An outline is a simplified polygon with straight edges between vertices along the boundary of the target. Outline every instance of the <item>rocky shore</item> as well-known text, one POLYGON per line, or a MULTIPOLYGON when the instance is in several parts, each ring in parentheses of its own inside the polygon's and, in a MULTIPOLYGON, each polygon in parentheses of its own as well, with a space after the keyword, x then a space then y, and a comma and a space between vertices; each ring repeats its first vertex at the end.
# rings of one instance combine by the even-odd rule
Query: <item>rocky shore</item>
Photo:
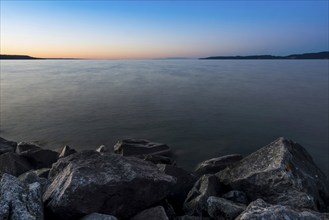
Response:
POLYGON ((190 220, 213 219, 259 220, 268 219, 329 219, 329 184, 326 175, 316 166, 308 152, 300 145, 288 139, 280 138, 245 157, 235 154, 210 159, 198 164, 193 172, 179 168, 171 157, 171 148, 165 144, 151 142, 147 140, 133 139, 119 141, 113 149, 103 145, 96 149, 78 152, 68 146, 62 147, 58 152, 42 148, 34 143, 8 141, 0 137, 0 219, 23 220, 63 219, 106 220, 128 219, 135 220, 190 220))

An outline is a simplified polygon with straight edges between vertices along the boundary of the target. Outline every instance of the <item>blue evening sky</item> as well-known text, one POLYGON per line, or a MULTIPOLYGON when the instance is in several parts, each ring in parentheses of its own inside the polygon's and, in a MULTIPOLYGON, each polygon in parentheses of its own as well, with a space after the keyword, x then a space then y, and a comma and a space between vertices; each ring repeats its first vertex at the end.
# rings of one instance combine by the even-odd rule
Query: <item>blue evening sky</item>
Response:
POLYGON ((238 55, 261 54, 285 55, 293 53, 314 52, 328 50, 328 13, 329 9, 328 0, 302 1, 304 0, 276 1, 265 0, 261 1, 133 1, 15 1, 1 0, 1 54, 25 54, 42 57, 73 57, 96 58, 147 58, 170 57, 199 57, 215 55, 238 55))

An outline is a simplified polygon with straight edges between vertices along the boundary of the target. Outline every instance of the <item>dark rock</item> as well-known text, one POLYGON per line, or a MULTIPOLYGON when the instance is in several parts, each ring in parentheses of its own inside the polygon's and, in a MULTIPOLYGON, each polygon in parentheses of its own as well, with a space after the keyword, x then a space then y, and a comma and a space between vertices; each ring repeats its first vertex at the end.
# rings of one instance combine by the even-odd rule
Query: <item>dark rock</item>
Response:
POLYGON ((38 177, 46 178, 47 180, 50 170, 50 168, 43 168, 35 170, 34 171, 38 177))
POLYGON ((32 149, 20 153, 20 155, 27 159, 32 165, 35 169, 51 167, 53 163, 55 163, 58 159, 58 154, 57 152, 46 149, 32 149))
POLYGON ((312 220, 320 220, 329 219, 329 213, 320 213, 313 211, 304 209, 304 210, 295 209, 288 206, 276 205, 272 205, 268 204, 261 199, 257 199, 256 201, 251 202, 244 212, 241 213, 235 220, 265 220, 263 219, 270 220, 285 219, 312 220))
POLYGON ((83 151, 61 159, 53 165, 48 177, 52 181, 44 195, 44 200, 49 216, 54 216, 58 219, 76 219, 90 213, 96 212, 113 215, 119 218, 128 218, 160 201, 166 197, 170 188, 176 181, 174 177, 167 175, 162 172, 153 164, 134 157, 123 157, 119 155, 107 153, 102 154, 95 151, 83 151))
POLYGON ((0 174, 3 173, 11 174, 12 175, 17 176, 30 170, 33 169, 33 168, 29 162, 24 158, 12 152, 7 152, 9 153, 1 154, 0 157, 0 174))
POLYGON ((235 202, 240 203, 247 205, 248 205, 249 201, 246 194, 243 192, 241 191, 233 190, 226 193, 221 196, 221 197, 235 202))
POLYGON ((182 216, 179 216, 174 219, 176 220, 209 220, 211 219, 207 217, 193 216, 186 215, 182 216))
POLYGON ((195 170, 195 175, 198 177, 200 177, 205 174, 214 174, 224 169, 228 166, 233 164, 239 161, 243 158, 242 155, 238 154, 230 154, 232 155, 221 156, 223 157, 214 158, 204 161, 199 164, 195 170))
POLYGON ((158 164, 159 169, 168 175, 175 177, 177 180, 175 185, 173 185, 167 198, 170 204, 173 205, 174 209, 175 209, 176 213, 181 214, 182 212, 183 205, 184 201, 185 200, 187 195, 192 188, 197 179, 194 175, 187 171, 181 168, 175 166, 164 164, 158 164))
POLYGON ((68 156, 77 152, 76 150, 69 147, 69 146, 66 145, 60 150, 59 155, 58 157, 61 158, 68 156))
POLYGON ((315 210, 325 211, 328 207, 329 197, 328 183, 326 177, 314 163, 311 157, 303 147, 293 141, 282 138, 280 138, 243 159, 235 164, 216 174, 223 183, 232 187, 232 189, 240 190, 246 193, 251 200, 261 198, 272 204, 290 205, 292 207, 307 208, 315 210))
POLYGON ((119 141, 114 147, 114 152, 118 154, 120 154, 124 156, 143 155, 162 155, 167 156, 165 155, 170 155, 171 151, 169 147, 166 144, 151 142, 147 140, 141 139, 124 139, 126 140, 119 141))
POLYGON ((17 178, 8 174, 4 174, 0 182, 0 219, 4 219, 19 220, 23 219, 26 220, 43 220, 43 205, 41 195, 41 189, 39 183, 35 183, 27 185, 20 183, 17 178))
POLYGON ((161 201, 162 202, 156 204, 155 206, 162 206, 164 209, 169 220, 173 220, 176 216, 177 215, 173 207, 167 200, 165 200, 161 201))
POLYGON ((155 164, 166 164, 175 166, 176 165, 176 161, 173 159, 169 157, 158 155, 142 155, 138 156, 138 157, 146 161, 149 161, 155 164))
POLYGON ((209 197, 207 201, 208 205, 208 212, 209 216, 215 219, 219 219, 232 220, 234 219, 247 208, 244 204, 232 202, 232 201, 222 198, 212 196, 210 197, 209 197))
POLYGON ((21 154, 22 152, 30 150, 41 149, 41 147, 36 144, 27 142, 19 142, 17 146, 16 151, 17 154, 21 154))
POLYGON ((225 189, 225 187, 219 182, 218 178, 214 175, 209 174, 203 176, 196 182, 191 190, 188 194, 186 199, 184 203, 184 210, 186 214, 191 215, 203 216, 207 215, 207 199, 211 196, 217 196, 221 194, 225 189))
POLYGON ((111 152, 111 149, 105 145, 102 145, 95 150, 98 152, 103 153, 107 153, 111 152))
POLYGON ((3 154, 9 152, 15 152, 16 147, 17 143, 12 141, 9 141, 5 139, 0 137, 0 154, 3 154))
POLYGON ((168 218, 164 209, 162 206, 158 206, 156 207, 150 208, 141 212, 138 213, 138 214, 131 218, 131 220, 168 220, 168 218))
POLYGON ((41 177, 38 176, 35 171, 29 171, 25 173, 20 175, 18 178, 19 180, 25 184, 31 184, 36 182, 40 184, 42 192, 42 194, 44 193, 49 183, 48 179, 41 177))
POLYGON ((80 219, 81 220, 117 220, 117 218, 115 216, 103 214, 97 213, 92 213, 80 219))

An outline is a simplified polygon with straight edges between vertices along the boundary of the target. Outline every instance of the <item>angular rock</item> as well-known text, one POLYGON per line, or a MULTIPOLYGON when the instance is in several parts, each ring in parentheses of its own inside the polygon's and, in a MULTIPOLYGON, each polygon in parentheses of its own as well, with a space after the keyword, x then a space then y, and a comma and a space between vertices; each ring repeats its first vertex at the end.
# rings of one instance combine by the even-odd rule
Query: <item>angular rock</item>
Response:
POLYGON ((289 205, 293 207, 306 208, 315 210, 326 211, 328 206, 329 198, 328 182, 325 176, 314 163, 311 157, 303 147, 293 141, 282 138, 280 138, 243 159, 235 164, 216 174, 223 183, 234 189, 244 191, 251 200, 261 198, 272 204, 289 205))
POLYGON ((39 183, 35 183, 27 185, 20 183, 16 177, 4 173, 0 182, 0 219, 4 219, 19 220, 23 219, 26 220, 43 220, 43 206, 41 194, 41 189, 39 183))
POLYGON ((170 187, 176 182, 174 177, 165 174, 159 170, 154 164, 132 157, 123 157, 119 155, 107 153, 103 154, 93 151, 83 151, 61 159, 53 165, 48 177, 52 181, 44 195, 44 202, 49 214, 59 219, 76 219, 90 213, 96 212, 113 215, 119 218, 128 218, 160 201, 168 195, 170 187))
POLYGON ((0 138, 0 154, 3 154, 9 152, 15 152, 16 147, 17 143, 12 141, 9 141, 1 137, 0 138))
POLYGON ((214 175, 209 174, 203 176, 195 183, 193 187, 188 194, 186 199, 184 203, 184 209, 185 213, 189 215, 204 216, 208 215, 207 210, 207 199, 211 196, 217 196, 221 194, 225 189, 225 187, 219 182, 218 178, 214 175))
POLYGON ((183 204, 186 197, 189 192, 192 188, 197 179, 194 175, 187 171, 181 168, 175 166, 164 164, 157 164, 158 168, 162 171, 168 175, 175 177, 177 180, 175 185, 173 185, 168 196, 167 197, 169 203, 173 206, 175 210, 178 214, 182 213, 183 204))
POLYGON ((29 171, 25 173, 20 175, 18 178, 19 180, 25 184, 31 184, 36 182, 40 184, 41 188, 42 194, 44 193, 49 183, 48 179, 41 177, 38 176, 35 171, 29 171))
POLYGON ((329 219, 329 213, 319 213, 314 211, 308 210, 301 210, 289 207, 289 206, 276 205, 272 205, 268 204, 261 199, 257 199, 257 200, 250 203, 244 212, 241 213, 235 220, 264 220, 264 219, 268 220, 287 219, 310 220, 322 220, 329 219))
POLYGON ((138 156, 138 157, 146 161, 149 161, 155 164, 164 164, 171 165, 175 166, 176 165, 176 161, 173 159, 169 157, 158 155, 142 155, 138 156))
POLYGON ((168 218, 164 209, 162 206, 155 206, 157 207, 150 208, 138 213, 138 214, 131 218, 131 220, 164 220, 168 220, 168 218))
POLYGON ((24 158, 12 152, 7 152, 9 153, 1 154, 0 157, 0 174, 3 173, 11 174, 12 175, 17 176, 30 170, 33 169, 32 165, 24 158))
POLYGON ((38 177, 40 177, 48 179, 49 171, 50 173, 50 168, 42 168, 40 169, 34 170, 34 171, 38 177))
POLYGON ((96 150, 97 152, 104 153, 111 152, 111 149, 105 145, 103 145, 99 146, 96 150))
POLYGON ((207 201, 208 205, 208 212, 209 216, 215 219, 221 219, 232 220, 234 219, 247 208, 244 204, 232 202, 232 201, 222 198, 212 196, 210 197, 209 197, 207 201))
POLYGON ((205 174, 214 174, 224 169, 228 166, 233 164, 239 161, 243 158, 242 155, 238 154, 230 154, 232 155, 228 155, 220 157, 214 158, 201 162, 197 167, 194 172, 197 177, 200 177, 205 174))
POLYGON ((167 156, 165 155, 170 155, 171 151, 171 149, 166 144, 160 143, 151 142, 147 140, 141 139, 124 139, 126 140, 119 141, 114 147, 114 152, 118 154, 120 154, 124 156, 145 155, 162 155, 167 156))
POLYGON ((117 218, 115 216, 103 214, 97 213, 92 213, 80 219, 81 220, 117 220, 117 218))
POLYGON ((76 150, 69 147, 69 146, 66 145, 60 150, 59 155, 58 157, 61 158, 68 156, 77 152, 76 150))
POLYGON ((41 147, 36 144, 28 142, 19 142, 17 146, 16 151, 17 154, 21 154, 22 152, 30 150, 41 149, 41 147))
POLYGON ((193 216, 186 215, 182 216, 179 216, 174 219, 176 220, 209 220, 211 219, 207 217, 193 216))
POLYGON ((58 159, 58 154, 57 152, 46 149, 30 149, 32 150, 27 150, 23 152, 20 153, 20 155, 28 160, 32 165, 35 169, 44 168, 50 168, 54 162, 55 163, 58 159))
POLYGON ((233 190, 231 191, 230 191, 222 195, 221 197, 232 201, 234 202, 241 203, 247 205, 248 205, 249 201, 246 194, 243 192, 241 191, 233 190))

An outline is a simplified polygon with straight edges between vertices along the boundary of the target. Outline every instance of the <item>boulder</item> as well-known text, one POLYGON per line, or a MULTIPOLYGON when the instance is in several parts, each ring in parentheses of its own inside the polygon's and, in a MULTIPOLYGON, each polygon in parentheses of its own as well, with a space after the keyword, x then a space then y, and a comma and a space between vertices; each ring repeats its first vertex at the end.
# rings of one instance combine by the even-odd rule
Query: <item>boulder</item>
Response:
POLYGON ((69 146, 66 145, 60 150, 59 155, 58 157, 61 158, 68 156, 77 152, 76 150, 69 147, 69 146))
POLYGON ((167 156, 165 155, 170 155, 171 151, 171 149, 166 144, 160 143, 151 142, 147 140, 141 139, 124 139, 126 140, 119 141, 114 147, 114 152, 118 154, 120 154, 124 156, 145 155, 162 155, 167 156))
POLYGON ((48 178, 49 172, 50 172, 50 168, 42 168, 40 169, 34 170, 34 171, 38 177, 47 178, 48 178))
POLYGON ((104 153, 111 152, 111 149, 105 145, 103 145, 99 146, 96 150, 97 152, 104 153))
POLYGON ((326 211, 328 206, 329 198, 328 182, 325 176, 314 163, 311 157, 302 146, 290 140, 280 138, 272 143, 264 147, 233 165, 216 174, 222 183, 229 185, 232 189, 244 191, 250 199, 254 200, 258 198, 262 198, 267 202, 273 204, 289 205, 293 207, 305 208, 322 211, 326 211))
POLYGON ((9 141, 1 137, 0 138, 0 155, 8 152, 15 152, 16 147, 17 143, 12 141, 9 141))
POLYGON ((224 169, 228 166, 233 164, 239 161, 243 158, 242 155, 238 154, 230 154, 232 155, 228 155, 220 157, 214 158, 201 162, 197 167, 194 172, 197 177, 200 177, 205 174, 214 174, 224 169))
POLYGON ((176 165, 176 161, 173 159, 169 157, 158 155, 139 155, 141 156, 136 156, 146 161, 149 161, 155 164, 166 164, 175 166, 176 165))
POLYGON ((21 154, 22 152, 30 150, 41 149, 41 147, 36 144, 28 142, 19 142, 17 146, 16 151, 17 154, 21 154))
POLYGON ((138 214, 131 218, 131 220, 164 220, 168 220, 168 218, 164 209, 162 206, 155 206, 157 207, 150 208, 138 213, 138 214))
POLYGON ((247 208, 244 204, 232 202, 232 201, 222 198, 212 196, 210 197, 209 197, 207 201, 208 205, 208 212, 209 216, 215 219, 221 219, 232 220, 234 219, 247 208))
POLYGON ((184 210, 186 214, 190 215, 203 216, 208 215, 207 212, 207 199, 211 196, 217 196, 221 194, 225 189, 225 187, 219 182, 218 178, 214 175, 209 174, 203 176, 195 183, 193 187, 188 194, 186 199, 184 202, 184 210))
POLYGON ((20 153, 20 155, 28 160, 32 165, 35 169, 44 168, 50 168, 54 162, 55 163, 58 159, 58 154, 57 152, 46 149, 30 149, 32 150, 27 150, 23 152, 20 153))
POLYGON ((174 219, 176 220, 209 220, 211 219, 207 217, 193 216, 186 215, 182 216, 179 216, 174 219))
POLYGON ((48 179, 41 177, 38 176, 35 171, 29 171, 25 173, 20 175, 18 178, 19 180, 25 184, 31 184, 36 182, 40 184, 41 188, 42 194, 44 193, 49 183, 48 179))
POLYGON ((167 197, 169 203, 173 206, 175 211, 179 214, 182 213, 183 204, 186 197, 189 192, 192 188, 197 179, 194 175, 187 171, 181 168, 175 166, 164 164, 157 164, 158 168, 165 173, 176 178, 177 180, 175 185, 173 185, 168 196, 167 197))
POLYGON ((293 208, 288 206, 276 205, 272 205, 268 204, 261 199, 257 199, 257 200, 250 203, 244 212, 241 213, 235 220, 264 220, 264 219, 268 220, 287 219, 310 220, 322 220, 329 219, 329 213, 319 213, 314 211, 308 210, 302 210, 293 208))
POLYGON ((113 215, 119 218, 128 218, 162 200, 168 195, 170 187, 176 182, 175 178, 162 172, 153 164, 134 157, 125 157, 115 154, 106 153, 102 154, 95 151, 83 151, 61 159, 53 165, 49 175, 49 179, 51 183, 44 195, 45 206, 48 211, 48 216, 53 216, 57 219, 75 219, 80 218, 90 213, 96 212, 113 215))
POLYGON ((20 183, 17 178, 8 174, 4 174, 0 182, 0 219, 4 219, 19 220, 23 219, 26 220, 44 220, 43 211, 43 206, 41 192, 40 184, 38 183, 28 184, 30 185, 20 183))
POLYGON ((234 202, 241 203, 247 205, 249 204, 249 201, 246 194, 244 192, 236 190, 231 190, 233 191, 230 191, 222 195, 221 197, 232 201, 234 202))
POLYGON ((33 169, 32 165, 24 158, 20 156, 13 152, 7 152, 9 153, 1 154, 0 157, 0 174, 3 173, 11 174, 12 175, 17 176, 30 170, 33 169))
POLYGON ((97 213, 92 213, 88 215, 87 215, 80 219, 81 220, 117 220, 117 218, 115 216, 103 214, 97 213))

